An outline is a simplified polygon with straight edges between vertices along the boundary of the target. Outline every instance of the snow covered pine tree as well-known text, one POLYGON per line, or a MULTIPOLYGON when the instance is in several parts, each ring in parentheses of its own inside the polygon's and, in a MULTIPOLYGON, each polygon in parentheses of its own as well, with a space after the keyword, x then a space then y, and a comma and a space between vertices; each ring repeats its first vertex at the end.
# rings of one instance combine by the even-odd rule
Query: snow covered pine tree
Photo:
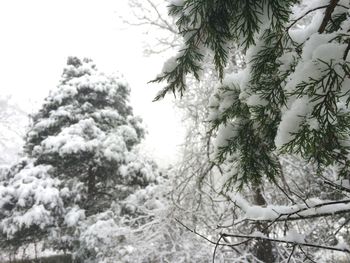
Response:
MULTIPOLYGON (((99 220, 98 225, 103 226, 103 221, 109 226, 114 219, 114 213, 122 211, 120 202, 139 189, 157 181, 158 174, 154 163, 140 156, 135 148, 144 135, 140 119, 133 116, 132 109, 128 104, 129 88, 118 76, 108 76, 98 71, 91 60, 69 57, 59 85, 46 99, 38 113, 33 116, 33 122, 27 135, 25 149, 28 159, 24 164, 15 166, 0 186, 0 217, 0 231, 7 240, 17 240, 18 244, 29 237, 33 240, 42 241, 50 233, 49 238, 57 248, 75 252, 84 250, 84 260, 95 260, 98 255, 95 246, 89 247, 86 241, 81 236, 88 238, 89 226, 99 220)), ((110 239, 110 233, 103 233, 110 239)), ((102 228, 108 232, 113 229, 102 228)))
POLYGON ((350 192, 349 181, 349 147, 350 117, 349 113, 350 91, 350 2, 346 0, 321 0, 287 1, 269 0, 253 1, 239 0, 235 1, 217 0, 172 0, 170 7, 170 15, 176 17, 178 29, 184 40, 184 45, 177 56, 167 62, 163 72, 154 82, 167 81, 165 88, 156 96, 155 101, 160 99, 170 92, 182 94, 186 91, 186 75, 191 74, 200 81, 203 59, 208 51, 213 53, 213 61, 220 79, 216 95, 212 97, 211 102, 213 131, 217 131, 215 163, 220 164, 228 164, 222 184, 221 192, 230 196, 232 201, 247 213, 242 222, 253 222, 259 232, 254 234, 221 233, 216 245, 234 246, 256 240, 258 244, 256 254, 261 261, 272 262, 276 260, 274 249, 270 242, 281 242, 294 245, 288 261, 292 258, 295 248, 312 247, 334 250, 350 253, 349 247, 345 245, 332 246, 328 244, 317 245, 309 243, 302 236, 292 235, 280 238, 269 236, 269 228, 279 222, 325 217, 336 214, 346 215, 350 210, 350 201, 345 195, 350 192), (324 178, 326 183, 341 191, 341 197, 336 200, 309 199, 283 206, 268 206, 262 192, 262 183, 266 177, 279 188, 277 182, 281 177, 282 169, 278 156, 283 153, 296 154, 316 165, 318 174, 324 178), (236 43, 246 55, 247 68, 237 74, 225 75, 225 67, 229 59, 229 47, 236 43), (254 209, 235 197, 236 191, 250 186, 261 194, 256 197, 254 209), (326 177, 324 173, 331 167, 335 172, 334 181, 326 177), (231 243, 230 238, 246 238, 244 242, 231 243))

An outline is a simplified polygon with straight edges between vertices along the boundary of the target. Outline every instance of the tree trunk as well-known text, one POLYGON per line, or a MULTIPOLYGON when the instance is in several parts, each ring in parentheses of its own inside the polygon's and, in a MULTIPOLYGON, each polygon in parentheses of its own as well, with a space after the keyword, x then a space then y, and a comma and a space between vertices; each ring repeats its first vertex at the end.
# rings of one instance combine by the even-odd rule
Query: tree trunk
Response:
MULTIPOLYGON (((273 246, 271 241, 265 240, 257 240, 256 249, 256 257, 260 260, 267 263, 271 263, 275 262, 275 256, 273 252, 273 246)), ((262 190, 260 186, 256 185, 253 187, 255 188, 254 199, 256 205, 263 206, 267 205, 266 201, 262 193, 262 190)), ((267 236, 269 235, 269 229, 267 229, 268 223, 264 223, 260 222, 256 224, 256 226, 257 230, 261 232, 267 236)))
POLYGON ((340 0, 330 0, 330 2, 325 12, 325 14, 319 29, 318 31, 321 35, 324 32, 328 23, 331 19, 332 14, 339 1, 340 0))
POLYGON ((96 177, 95 172, 92 166, 89 166, 88 171, 88 202, 91 203, 89 202, 93 203, 93 202, 95 191, 96 177))

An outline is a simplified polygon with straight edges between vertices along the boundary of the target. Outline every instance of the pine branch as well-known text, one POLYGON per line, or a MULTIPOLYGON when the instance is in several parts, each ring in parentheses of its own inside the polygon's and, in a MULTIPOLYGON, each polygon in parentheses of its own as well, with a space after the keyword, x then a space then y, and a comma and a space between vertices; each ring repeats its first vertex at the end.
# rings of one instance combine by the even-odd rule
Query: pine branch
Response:
POLYGON ((196 79, 199 80, 199 71, 203 69, 198 64, 203 60, 203 55, 201 54, 198 46, 201 41, 202 36, 203 32, 203 28, 201 26, 200 28, 186 31, 190 36, 186 43, 186 47, 182 50, 183 54, 176 59, 176 64, 175 68, 170 71, 164 73, 160 76, 150 82, 152 83, 165 81, 168 83, 166 87, 157 94, 153 101, 157 101, 164 97, 169 92, 173 92, 174 96, 179 91, 181 98, 186 88, 186 76, 189 74, 193 74, 196 79))

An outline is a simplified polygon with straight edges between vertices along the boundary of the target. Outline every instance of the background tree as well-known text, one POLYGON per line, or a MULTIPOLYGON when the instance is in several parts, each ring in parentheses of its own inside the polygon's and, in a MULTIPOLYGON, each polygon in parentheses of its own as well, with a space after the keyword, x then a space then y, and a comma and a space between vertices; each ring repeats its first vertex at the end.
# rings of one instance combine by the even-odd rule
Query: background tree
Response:
POLYGON ((0 149, 2 153, 0 157, 0 165, 7 165, 18 160, 20 155, 23 144, 23 138, 25 134, 25 126, 29 124, 29 119, 24 111, 18 104, 14 103, 10 96, 6 96, 2 95, 0 98, 0 149))
POLYGON ((140 119, 133 116, 132 109, 128 104, 129 88, 118 76, 109 76, 99 72, 91 60, 69 57, 58 88, 52 91, 37 114, 33 114, 33 122, 27 134, 25 146, 25 152, 29 158, 28 162, 10 172, 7 179, 3 181, 1 194, 3 202, 1 206, 3 212, 1 224, 2 233, 8 239, 21 244, 17 238, 34 237, 31 229, 40 230, 44 235, 38 239, 48 238, 55 248, 71 251, 84 260, 100 260, 102 256, 95 251, 95 247, 84 247, 83 236, 96 224, 102 224, 106 216, 115 221, 115 215, 133 217, 132 212, 123 208, 122 201, 135 191, 157 181, 159 176, 156 165, 151 161, 139 155, 136 148, 144 135, 140 119), (84 255, 77 253, 83 249, 86 253, 84 255), (43 191, 36 191, 42 186, 43 191), (45 195, 47 190, 51 195, 45 195))
POLYGON ((123 14, 119 14, 119 17, 122 22, 129 26, 134 26, 141 27, 147 39, 144 43, 144 54, 148 56, 151 55, 158 55, 170 51, 170 49, 176 49, 182 41, 178 34, 178 31, 173 18, 167 15, 167 2, 159 0, 148 0, 144 1, 128 0, 127 3, 130 14, 127 15, 123 14), (157 30, 157 36, 151 38, 146 36, 150 30, 157 30))
MULTIPOLYGON (((81 185, 81 204, 92 211, 98 208, 105 208, 99 203, 98 198, 106 199, 117 184, 142 185, 144 179, 141 174, 134 174, 135 178, 127 177, 129 168, 126 159, 134 160, 136 157, 131 150, 139 143, 143 136, 144 132, 139 118, 133 116, 131 107, 127 103, 129 92, 127 85, 120 82, 116 76, 107 76, 98 72, 91 60, 87 59, 82 60, 72 57, 68 59, 67 66, 64 70, 61 82, 57 90, 50 94, 39 113, 33 116, 33 125, 28 134, 25 145, 26 153, 35 160, 35 164, 51 164, 57 169, 57 175, 69 185, 81 185)), ((123 193, 119 192, 120 198, 123 198, 123 193)))

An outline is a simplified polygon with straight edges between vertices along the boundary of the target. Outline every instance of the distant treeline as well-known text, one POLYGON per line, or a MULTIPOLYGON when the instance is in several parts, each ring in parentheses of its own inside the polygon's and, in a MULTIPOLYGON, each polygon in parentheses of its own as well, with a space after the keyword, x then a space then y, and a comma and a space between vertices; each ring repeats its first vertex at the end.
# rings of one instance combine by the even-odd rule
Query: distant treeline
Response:
POLYGON ((70 255, 57 255, 55 256, 46 257, 35 259, 26 259, 22 260, 4 261, 0 262, 1 263, 72 263, 72 256, 70 255))

